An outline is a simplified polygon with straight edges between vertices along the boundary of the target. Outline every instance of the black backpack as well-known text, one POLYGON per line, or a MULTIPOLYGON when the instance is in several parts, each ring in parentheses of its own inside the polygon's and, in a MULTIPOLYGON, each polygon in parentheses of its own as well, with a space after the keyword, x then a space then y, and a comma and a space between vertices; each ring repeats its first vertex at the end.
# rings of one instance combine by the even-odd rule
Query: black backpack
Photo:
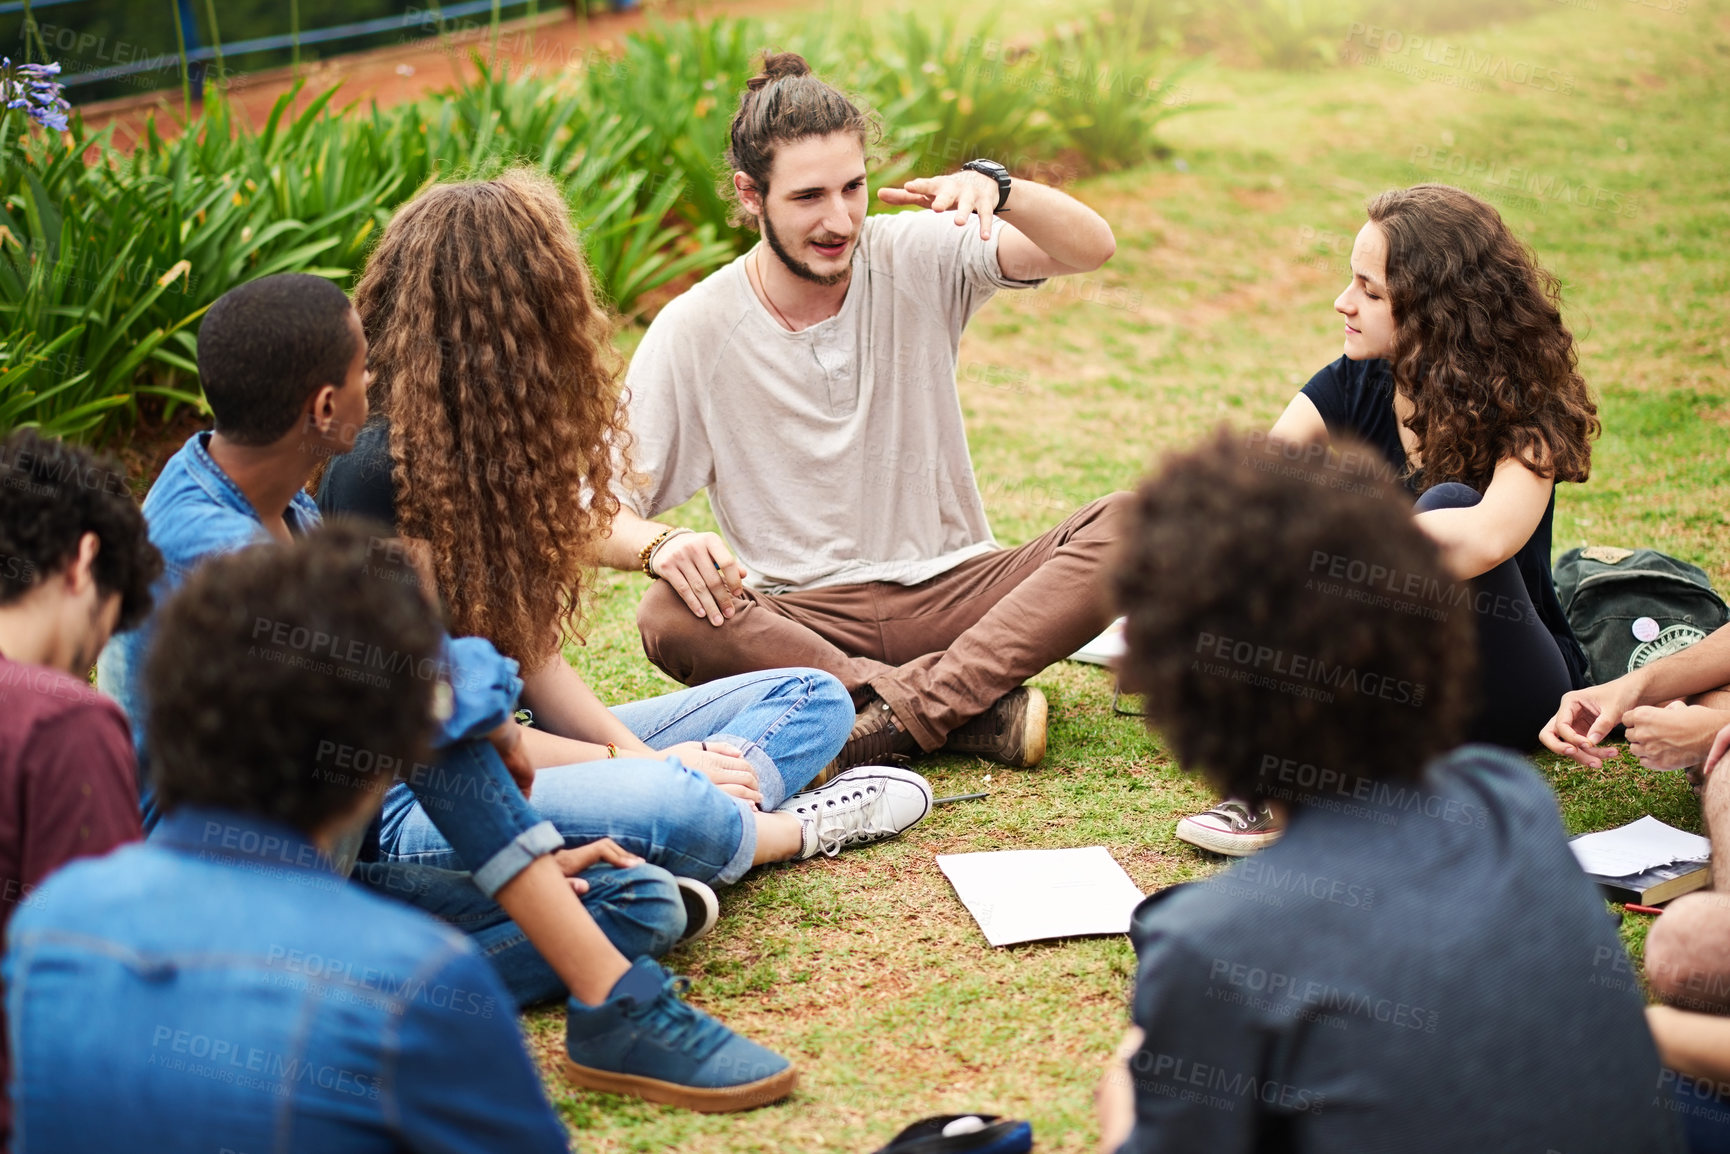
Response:
POLYGON ((1558 561, 1553 572, 1556 592, 1570 626, 1588 656, 1592 680, 1600 685, 1700 640, 1730 620, 1730 611, 1702 569, 1655 550, 1591 546, 1569 550, 1558 561))

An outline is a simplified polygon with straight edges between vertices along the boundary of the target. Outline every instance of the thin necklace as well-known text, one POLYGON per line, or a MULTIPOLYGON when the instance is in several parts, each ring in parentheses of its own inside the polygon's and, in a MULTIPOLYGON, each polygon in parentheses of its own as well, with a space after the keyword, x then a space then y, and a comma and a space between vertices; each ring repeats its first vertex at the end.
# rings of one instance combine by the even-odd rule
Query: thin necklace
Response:
POLYGON ((797 331, 791 323, 776 305, 767 289, 766 280, 761 270, 761 262, 760 255, 762 250, 759 246, 755 251, 757 263, 756 269, 758 286, 765 300, 785 328, 789 331, 797 331))

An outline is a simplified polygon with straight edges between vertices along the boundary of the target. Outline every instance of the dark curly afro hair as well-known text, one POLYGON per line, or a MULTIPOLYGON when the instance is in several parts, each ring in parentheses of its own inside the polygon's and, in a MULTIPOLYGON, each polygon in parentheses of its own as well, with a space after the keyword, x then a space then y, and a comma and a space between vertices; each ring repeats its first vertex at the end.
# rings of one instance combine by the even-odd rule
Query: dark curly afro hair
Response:
POLYGON ((44 578, 62 570, 75 559, 84 533, 96 533, 100 546, 92 566, 97 588, 105 595, 120 594, 121 608, 117 631, 129 629, 144 619, 152 609, 151 587, 164 568, 160 553, 149 540, 145 520, 126 483, 124 469, 113 460, 25 429, 13 433, 0 443, 0 606, 17 600, 44 578))
POLYGON ((320 528, 296 543, 258 545, 204 562, 161 611, 145 674, 152 688, 146 733, 158 796, 166 811, 190 804, 271 818, 309 835, 356 808, 361 794, 377 789, 395 767, 407 768, 425 757, 432 726, 442 630, 406 561, 376 549, 383 529, 352 522, 320 528))
POLYGON ((1148 719, 1186 767, 1202 771, 1223 796, 1294 801, 1367 779, 1416 779, 1427 761, 1456 743, 1469 709, 1476 643, 1469 613, 1449 609, 1451 583, 1436 549, 1412 518, 1409 502, 1366 446, 1295 445, 1221 430, 1199 448, 1172 458, 1138 490, 1113 580, 1114 597, 1127 618, 1127 652, 1119 670, 1124 689, 1146 695, 1148 719))

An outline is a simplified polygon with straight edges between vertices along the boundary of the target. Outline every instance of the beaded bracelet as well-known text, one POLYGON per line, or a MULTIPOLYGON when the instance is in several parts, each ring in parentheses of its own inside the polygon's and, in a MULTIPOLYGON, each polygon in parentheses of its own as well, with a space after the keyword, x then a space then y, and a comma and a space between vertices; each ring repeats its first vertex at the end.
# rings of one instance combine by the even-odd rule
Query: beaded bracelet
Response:
POLYGON ((650 560, 655 550, 675 531, 670 527, 662 530, 663 531, 639 551, 639 563, 643 572, 652 579, 659 579, 658 574, 654 573, 650 567, 650 560))
POLYGON ((654 559, 660 549, 665 543, 682 535, 691 534, 695 531, 682 527, 676 527, 662 533, 656 540, 650 543, 644 563, 644 572, 653 580, 660 580, 661 576, 653 568, 654 559))

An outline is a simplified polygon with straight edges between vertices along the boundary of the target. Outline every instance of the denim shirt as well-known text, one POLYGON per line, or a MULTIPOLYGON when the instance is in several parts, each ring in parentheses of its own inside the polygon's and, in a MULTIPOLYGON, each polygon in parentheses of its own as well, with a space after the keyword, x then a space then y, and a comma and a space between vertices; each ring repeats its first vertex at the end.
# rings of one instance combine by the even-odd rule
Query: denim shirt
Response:
POLYGON ((567 1151, 567 1134, 546 1100, 515 1020, 514 1003, 490 967, 464 936, 424 915, 345 883, 329 871, 329 859, 296 831, 265 819, 184 807, 163 818, 155 839, 69 866, 52 877, 14 916, 4 968, 16 1118, 13 1150, 74 1154, 120 1150, 335 1154, 396 1151, 567 1151))
MULTIPOLYGON (((202 561, 211 556, 273 541, 246 495, 209 455, 210 431, 195 433, 168 461, 142 505, 150 539, 164 556, 164 571, 151 591, 160 607, 202 561)), ((508 719, 521 688, 516 662, 501 655, 484 638, 447 639, 435 673, 451 683, 454 698, 434 743, 440 748, 484 734, 508 719)), ((117 701, 130 719, 137 755, 140 793, 145 830, 151 830, 159 818, 150 779, 145 729, 147 710, 143 672, 155 625, 155 612, 135 629, 114 636, 101 653, 97 667, 98 687, 117 701)), ((303 491, 296 491, 283 515, 291 534, 301 535, 321 523, 317 504, 303 491)), ((257 639, 263 644, 300 647, 311 661, 341 661, 343 654, 319 651, 317 637, 300 638, 290 631, 280 641, 269 633, 257 639)))

